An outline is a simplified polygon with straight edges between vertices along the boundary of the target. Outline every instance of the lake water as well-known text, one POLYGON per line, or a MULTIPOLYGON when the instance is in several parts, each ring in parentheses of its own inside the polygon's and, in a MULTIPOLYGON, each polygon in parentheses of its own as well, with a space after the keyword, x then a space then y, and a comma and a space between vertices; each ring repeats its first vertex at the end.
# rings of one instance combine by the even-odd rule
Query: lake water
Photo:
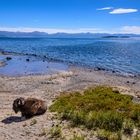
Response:
POLYGON ((125 39, 92 39, 81 39, 65 38, 61 39, 41 38, 0 38, 0 50, 24 54, 28 53, 29 54, 35 54, 41 56, 39 57, 43 57, 45 56, 49 59, 50 59, 66 63, 70 63, 76 65, 77 65, 94 68, 97 67, 103 68, 108 70, 112 70, 123 73, 130 74, 140 74, 140 39, 129 39, 131 38, 125 39))
POLYGON ((38 58, 31 56, 13 55, 15 56, 7 55, 2 55, 1 57, 0 55, 0 60, 3 61, 3 59, 6 63, 7 64, 3 67, 0 67, 0 74, 4 75, 13 76, 32 75, 35 74, 53 74, 66 71, 68 70, 68 66, 62 63, 53 62, 43 61, 39 58, 38 58), (11 57, 12 59, 8 61, 6 59, 7 57, 11 57), (26 60, 28 59, 29 61, 26 60))

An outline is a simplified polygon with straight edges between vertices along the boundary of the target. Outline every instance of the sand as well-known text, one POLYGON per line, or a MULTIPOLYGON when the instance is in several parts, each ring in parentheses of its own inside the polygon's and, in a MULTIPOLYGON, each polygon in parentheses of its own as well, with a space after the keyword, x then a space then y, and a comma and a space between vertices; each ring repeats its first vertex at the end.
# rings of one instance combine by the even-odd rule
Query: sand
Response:
MULTIPOLYGON (((55 99, 61 92, 82 91, 88 87, 93 87, 98 85, 102 85, 111 86, 118 89, 123 94, 129 94, 135 97, 140 96, 140 77, 123 76, 103 71, 97 71, 89 69, 86 69, 78 67, 74 67, 70 66, 68 71, 64 72, 60 72, 56 74, 50 75, 43 75, 17 76, 14 77, 10 76, 0 76, 0 140, 41 140, 56 139, 51 137, 51 129, 56 125, 61 125, 63 131, 62 132, 64 139, 70 139, 73 133, 79 133, 87 137, 92 140, 97 139, 92 135, 88 131, 77 128, 70 128, 68 123, 64 121, 62 122, 57 119, 55 113, 52 113, 48 110, 45 114, 40 116, 34 117, 28 120, 23 120, 20 116, 20 112, 19 114, 15 114, 12 109, 12 104, 14 99, 18 97, 23 97, 27 98, 30 97, 34 97, 45 100, 48 106, 48 108, 55 99)), ((62 139, 61 137, 57 139, 62 139)))

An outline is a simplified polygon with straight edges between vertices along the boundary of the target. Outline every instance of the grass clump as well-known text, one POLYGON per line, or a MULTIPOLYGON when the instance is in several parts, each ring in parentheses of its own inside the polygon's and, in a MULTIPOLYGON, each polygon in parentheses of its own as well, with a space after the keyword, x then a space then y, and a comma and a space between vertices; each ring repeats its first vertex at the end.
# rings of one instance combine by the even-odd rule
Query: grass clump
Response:
POLYGON ((50 132, 51 138, 60 138, 62 135, 61 127, 59 126, 55 126, 51 128, 50 132))
POLYGON ((46 128, 42 128, 42 130, 40 134, 38 135, 41 137, 47 135, 48 131, 48 129, 46 128))
POLYGON ((124 126, 124 132, 129 133, 133 132, 131 130, 132 126, 128 121, 135 125, 135 126, 140 127, 140 104, 136 104, 132 102, 132 96, 119 94, 121 93, 114 91, 113 90, 113 89, 109 87, 105 87, 99 86, 97 87, 92 89, 92 88, 88 89, 82 94, 78 92, 68 94, 64 94, 59 97, 58 98, 50 108, 50 111, 55 112, 57 112, 62 115, 62 119, 69 120, 71 121, 74 126, 83 125, 87 128, 90 129, 104 129, 105 131, 116 132, 122 131, 124 126))
POLYGON ((69 139, 72 140, 85 140, 84 136, 82 136, 74 135, 73 138, 69 139))
POLYGON ((32 119, 30 123, 30 126, 34 125, 38 122, 37 121, 36 119, 32 119))
POLYGON ((84 117, 88 117, 86 118, 85 119, 85 126, 90 129, 93 128, 98 128, 107 130, 112 131, 117 131, 121 129, 122 127, 123 121, 123 117, 118 113, 111 111, 105 111, 107 112, 101 111, 97 112, 93 111, 94 112, 91 112, 84 117))
POLYGON ((125 121, 124 122, 123 129, 123 133, 128 136, 131 136, 133 134, 134 124, 131 120, 127 120, 125 121))
POLYGON ((121 133, 119 132, 115 133, 114 131, 113 133, 109 131, 103 130, 98 130, 96 134, 95 134, 99 140, 121 140, 121 133))

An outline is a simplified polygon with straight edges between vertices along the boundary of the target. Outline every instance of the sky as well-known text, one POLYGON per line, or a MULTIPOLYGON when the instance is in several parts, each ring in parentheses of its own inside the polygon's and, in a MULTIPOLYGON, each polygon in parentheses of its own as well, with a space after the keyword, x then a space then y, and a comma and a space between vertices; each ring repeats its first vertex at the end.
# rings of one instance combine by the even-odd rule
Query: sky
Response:
POLYGON ((51 33, 61 32, 74 33, 86 32, 97 33, 131 33, 140 34, 140 0, 0 0, 0 30, 9 31, 22 31, 26 32, 37 31, 41 31, 51 33))

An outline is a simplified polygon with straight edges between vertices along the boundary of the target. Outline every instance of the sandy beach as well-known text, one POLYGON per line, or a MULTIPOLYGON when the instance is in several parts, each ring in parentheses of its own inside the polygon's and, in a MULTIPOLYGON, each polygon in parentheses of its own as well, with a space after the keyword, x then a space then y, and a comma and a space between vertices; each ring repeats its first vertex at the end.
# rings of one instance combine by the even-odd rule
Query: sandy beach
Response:
MULTIPOLYGON (((92 140, 97 138, 89 132, 87 130, 83 130, 79 128, 70 128, 68 122, 62 121, 62 122, 57 118, 55 113, 52 113, 48 110, 44 115, 38 116, 28 120, 22 120, 20 113, 19 114, 15 114, 12 109, 12 104, 14 99, 18 97, 23 97, 27 98, 30 97, 34 97, 45 100, 48 106, 48 108, 60 93, 65 92, 65 93, 73 91, 82 91, 88 87, 93 87, 99 85, 104 85, 114 87, 112 88, 117 89, 123 94, 128 94, 134 96, 135 101, 139 102, 139 98, 136 98, 140 96, 140 81, 139 77, 125 76, 103 71, 96 71, 92 69, 87 69, 78 67, 70 66, 68 70, 60 72, 53 74, 40 74, 36 75, 16 76, 11 76, 1 75, 0 78, 0 132, 1 140, 20 140, 18 139, 25 140, 40 140, 57 139, 51 137, 51 129, 58 124, 62 126, 62 134, 65 139, 70 139, 73 134, 83 134, 88 139, 92 140)), ((57 138, 60 139, 62 138, 57 138)))

